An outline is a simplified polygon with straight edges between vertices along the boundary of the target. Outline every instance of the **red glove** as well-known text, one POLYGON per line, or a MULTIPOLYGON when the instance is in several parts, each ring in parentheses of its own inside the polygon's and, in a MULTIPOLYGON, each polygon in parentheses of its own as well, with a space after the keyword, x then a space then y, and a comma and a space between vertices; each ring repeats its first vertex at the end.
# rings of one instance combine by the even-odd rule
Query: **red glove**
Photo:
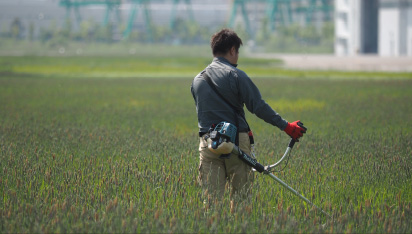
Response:
POLYGON ((298 123, 301 121, 299 120, 292 123, 288 123, 288 124, 284 130, 285 132, 295 140, 298 141, 298 138, 302 137, 305 132, 306 134, 306 129, 298 125, 298 123))

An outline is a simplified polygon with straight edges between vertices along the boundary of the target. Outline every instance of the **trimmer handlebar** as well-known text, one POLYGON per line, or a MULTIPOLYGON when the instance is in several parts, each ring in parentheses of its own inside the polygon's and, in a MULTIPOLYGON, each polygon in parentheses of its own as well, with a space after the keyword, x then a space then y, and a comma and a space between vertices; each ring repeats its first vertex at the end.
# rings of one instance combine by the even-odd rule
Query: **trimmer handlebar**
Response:
MULTIPOLYGON (((259 163, 255 158, 248 155, 241 151, 239 147, 235 146, 234 147, 232 153, 233 153, 237 154, 240 159, 250 166, 256 171, 262 173, 269 173, 285 159, 287 158, 287 156, 294 146, 297 141, 297 140, 294 139, 292 137, 285 152, 281 159, 278 162, 274 164, 265 166, 259 163)), ((299 121, 297 125, 307 131, 307 128, 303 126, 303 123, 299 121)))

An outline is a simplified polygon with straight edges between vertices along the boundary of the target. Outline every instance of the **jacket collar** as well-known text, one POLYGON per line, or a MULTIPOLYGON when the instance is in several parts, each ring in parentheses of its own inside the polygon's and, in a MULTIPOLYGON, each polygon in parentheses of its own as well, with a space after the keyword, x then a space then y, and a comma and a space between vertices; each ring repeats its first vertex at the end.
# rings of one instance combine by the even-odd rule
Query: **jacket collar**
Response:
POLYGON ((213 61, 217 62, 218 61, 228 65, 232 66, 236 68, 238 65, 239 64, 231 64, 226 58, 222 57, 214 57, 213 61))

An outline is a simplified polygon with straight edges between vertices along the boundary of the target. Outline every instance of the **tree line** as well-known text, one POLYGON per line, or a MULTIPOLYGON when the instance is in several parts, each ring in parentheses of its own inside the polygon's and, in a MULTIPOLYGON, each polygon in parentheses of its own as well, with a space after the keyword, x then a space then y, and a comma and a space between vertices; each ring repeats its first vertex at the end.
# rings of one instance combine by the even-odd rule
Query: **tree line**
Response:
MULTIPOLYGON (((225 25, 218 25, 214 28, 200 25, 196 22, 184 19, 177 19, 173 29, 166 25, 153 25, 137 26, 126 39, 123 34, 127 25, 119 25, 111 23, 103 25, 93 20, 84 20, 75 28, 70 19, 59 25, 57 21, 53 21, 46 27, 41 27, 36 34, 35 29, 36 25, 32 23, 25 25, 20 18, 15 18, 8 27, 4 28, 0 33, 0 37, 18 40, 40 41, 51 46, 58 45, 64 45, 74 41, 90 43, 113 43, 124 41, 146 43, 185 44, 203 44, 208 43, 213 32, 219 28, 225 27, 225 25)), ((319 26, 312 24, 302 26, 297 24, 280 25, 274 33, 268 29, 268 22, 264 20, 260 28, 252 35, 248 34, 244 26, 240 24, 236 25, 235 30, 240 36, 244 42, 249 42, 262 48, 268 52, 296 52, 301 51, 302 47, 308 48, 308 52, 333 52, 334 38, 334 26, 333 22, 326 22, 319 26)))

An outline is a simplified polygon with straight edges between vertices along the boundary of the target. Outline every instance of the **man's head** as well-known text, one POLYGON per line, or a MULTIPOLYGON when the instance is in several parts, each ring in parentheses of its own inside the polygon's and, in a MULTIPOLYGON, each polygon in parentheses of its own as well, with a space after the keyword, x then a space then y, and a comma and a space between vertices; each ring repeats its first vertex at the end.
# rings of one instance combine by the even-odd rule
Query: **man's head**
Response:
POLYGON ((222 29, 222 30, 214 34, 211 38, 211 46, 214 57, 224 57, 229 60, 229 62, 233 64, 237 64, 239 49, 242 44, 242 41, 234 31, 230 29, 222 29))

